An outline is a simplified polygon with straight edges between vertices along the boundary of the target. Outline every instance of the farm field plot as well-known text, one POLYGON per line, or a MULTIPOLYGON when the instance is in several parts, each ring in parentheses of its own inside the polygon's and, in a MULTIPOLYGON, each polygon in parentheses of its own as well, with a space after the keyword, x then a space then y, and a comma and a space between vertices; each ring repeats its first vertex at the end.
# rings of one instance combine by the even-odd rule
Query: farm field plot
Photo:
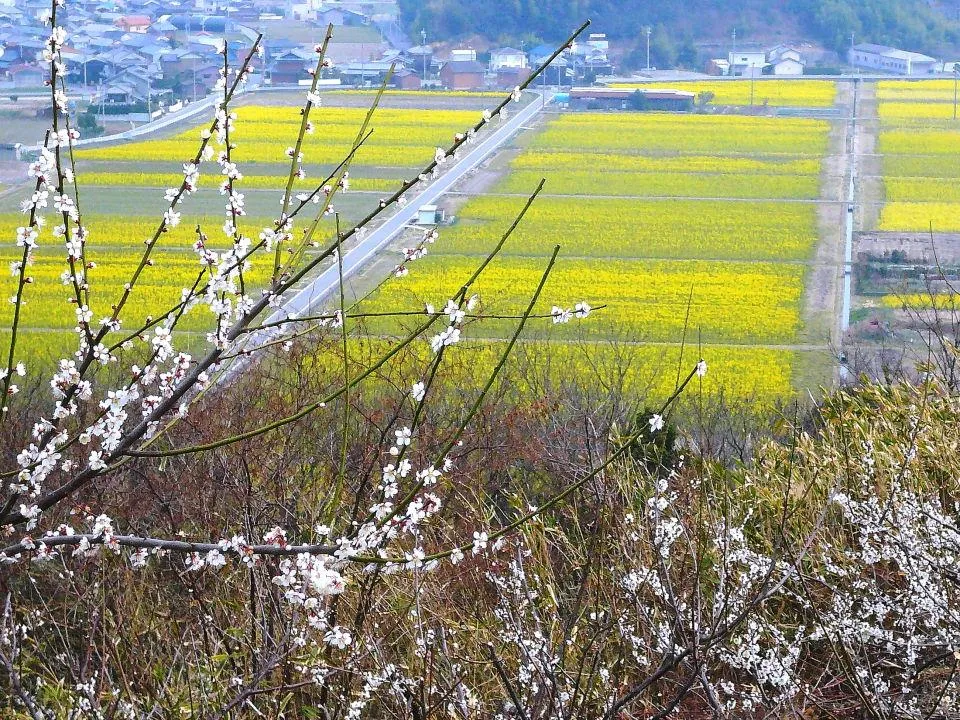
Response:
MULTIPOLYGON (((587 197, 572 199, 542 197, 535 203, 503 252, 508 255, 545 255, 560 241, 566 255, 610 258, 627 257, 773 260, 803 260, 816 240, 815 216, 809 205, 796 203, 677 200, 657 201, 587 197)), ((480 197, 470 202, 462 222, 443 233, 443 241, 431 252, 461 254, 482 253, 485 246, 502 231, 503 219, 519 211, 525 201, 519 198, 480 197)), ((524 185, 517 184, 517 189, 529 194, 537 185, 536 178, 524 185)), ((552 175, 546 175, 545 192, 554 191, 552 175)))
MULTIPOLYGON (((625 345, 616 341, 525 339, 515 347, 502 377, 519 394, 542 391, 543 384, 581 383, 585 377, 605 388, 623 387, 625 392, 639 398, 661 399, 674 391, 678 366, 684 368, 701 353, 709 367, 708 376, 694 381, 688 391, 713 395, 721 390, 736 398, 756 397, 761 403, 792 394, 792 372, 802 352, 747 346, 704 345, 701 349, 692 344, 682 351, 678 345, 625 345)), ((468 338, 447 350, 447 360, 442 377, 455 387, 478 387, 488 379, 504 350, 504 343, 496 340, 473 340, 468 338)), ((349 356, 361 364, 382 355, 391 341, 367 335, 350 341, 349 356)), ((400 387, 408 381, 410 371, 401 360, 389 364, 384 372, 391 382, 400 387)), ((422 363, 433 354, 426 343, 414 343, 411 351, 422 363)), ((342 362, 337 354, 317 359, 335 364, 342 362)))
POLYGON ((605 113, 572 113, 560 117, 532 141, 531 148, 539 150, 565 150, 589 154, 598 153, 639 154, 644 155, 690 153, 719 157, 762 154, 789 159, 782 156, 822 156, 827 148, 826 122, 809 119, 778 119, 762 117, 694 115, 605 113))
MULTIPOLYGON (((686 172, 637 174, 628 172, 589 170, 549 171, 547 193, 554 194, 633 196, 661 197, 744 198, 816 199, 820 194, 819 179, 816 175, 750 174, 735 179, 730 175, 719 173, 694 173, 686 172)), ((503 192, 524 192, 546 174, 542 171, 514 171, 499 189, 503 192)))
POLYGON ((909 81, 897 80, 881 81, 877 82, 876 93, 877 99, 886 103, 898 101, 903 101, 916 103, 923 102, 952 102, 954 97, 954 81, 950 79, 937 79, 935 80, 913 80, 909 81))
MULTIPOLYGON (((98 318, 110 308, 139 259, 146 239, 154 233, 164 207, 163 188, 175 187, 182 181, 181 164, 196 153, 201 129, 209 125, 206 119, 173 137, 76 151, 82 208, 88 203, 108 214, 83 216, 88 232, 88 258, 98 264, 90 273, 92 288, 91 307, 98 318)), ((463 131, 479 119, 478 111, 444 111, 409 109, 379 109, 373 120, 370 147, 362 149, 351 168, 351 190, 385 192, 397 187, 402 178, 411 177, 432 158, 437 146, 451 144, 455 133, 463 131), (376 167, 363 165, 362 152, 376 167)), ((222 235, 224 197, 216 191, 223 178, 214 161, 201 164, 200 191, 183 203, 181 225, 163 234, 154 254, 155 265, 147 269, 131 297, 125 328, 134 328, 136 321, 178 302, 182 288, 193 283, 201 268, 192 250, 197 223, 208 233, 210 247, 223 249, 227 240, 222 235)), ((242 218, 241 230, 253 239, 269 224, 290 170, 285 150, 295 142, 300 123, 300 108, 277 106, 246 106, 237 108, 238 118, 231 136, 242 177, 236 184, 237 191, 245 194, 249 217, 242 218)), ((71 347, 75 340, 69 333, 75 323, 74 305, 69 303, 70 291, 58 281, 63 268, 62 243, 45 230, 39 240, 41 248, 30 272, 37 282, 28 288, 22 326, 25 336, 46 347, 71 347)), ((353 142, 367 112, 361 108, 320 107, 311 114, 316 131, 307 137, 304 148, 307 178, 295 181, 295 191, 311 190, 340 160, 353 142)), ((20 255, 14 244, 16 228, 24 222, 22 214, 0 213, 0 256, 6 267, 20 255)), ((367 213, 376 203, 379 196, 345 193, 336 202, 345 222, 367 213)), ((181 328, 200 333, 210 329, 211 315, 201 308, 184 319, 181 328)), ((243 279, 254 289, 267 279, 269 261, 256 261, 243 279)), ((9 298, 16 290, 16 278, 5 272, 0 284, 0 291, 9 298)), ((0 328, 11 319, 13 304, 5 303, 0 313, 0 328)), ((332 219, 323 219, 321 229, 332 232, 332 219)), ((312 219, 315 209, 309 208, 303 218, 312 219)), ((0 351, 4 351, 7 340, 0 338, 0 351)))
POLYGON ((953 98, 954 84, 952 80, 931 80, 927 81, 885 81, 877 83, 878 110, 880 129, 877 147, 882 159, 884 201, 877 228, 883 231, 924 232, 932 227, 937 231, 960 231, 960 192, 955 188, 960 172, 956 157, 960 149, 960 122, 953 120, 953 98))
MULTIPOLYGON (((422 166, 431 159, 437 145, 450 145, 456 132, 462 132, 479 119, 477 113, 466 111, 430 111, 379 109, 372 124, 373 134, 355 156, 354 163, 359 166, 366 164, 400 167, 422 166)), ((231 136, 238 146, 234 152, 236 163, 282 162, 286 156, 286 149, 294 144, 300 124, 299 108, 245 106, 237 109, 238 118, 231 136)), ((360 108, 319 107, 310 112, 315 131, 305 137, 303 151, 307 162, 335 165, 346 155, 367 112, 360 108)), ((77 160, 182 161, 192 156, 196 149, 199 136, 199 126, 167 139, 160 139, 92 149, 79 149, 76 154, 77 160)))
MULTIPOLYGON (((427 303, 442 304, 504 230, 542 176, 547 180, 544 190, 477 287, 485 314, 515 314, 523 305, 555 243, 561 245, 561 256, 543 293, 540 312, 549 312, 551 305, 581 301, 607 306, 603 313, 585 320, 531 329, 531 337, 570 349, 584 342, 624 344, 640 366, 665 347, 674 353, 685 333, 705 343, 702 352, 726 369, 704 383, 705 391, 788 396, 800 348, 808 341, 802 315, 807 265, 818 239, 816 205, 808 199, 819 197, 823 154, 827 152, 829 124, 814 120, 620 113, 571 113, 551 121, 511 162, 511 171, 495 190, 509 194, 472 198, 458 211, 459 223, 443 231, 429 258, 412 265, 408 277, 383 286, 362 304, 374 312, 427 303), (738 195, 757 198, 749 201, 735 200, 738 195)), ((466 334, 496 340, 508 336, 512 322, 487 319, 466 334)), ((379 337, 399 332, 397 321, 368 322, 369 332, 379 337)))
MULTIPOLYGON (((725 263, 674 261, 562 259, 558 260, 536 312, 549 314, 552 303, 558 298, 587 299, 593 304, 610 306, 603 316, 589 322, 554 325, 548 328, 551 337, 558 339, 581 337, 635 341, 673 341, 682 335, 688 299, 693 288, 689 323, 702 329, 703 340, 734 343, 785 343, 792 340, 799 327, 798 305, 803 286, 803 267, 779 263, 725 263)), ((426 302, 439 307, 461 286, 477 266, 477 257, 430 256, 403 282, 389 282, 366 302, 369 312, 380 312, 400 308, 423 307, 426 302)), ((497 315, 521 313, 543 270, 543 260, 531 258, 500 258, 474 286, 484 302, 483 311, 497 315)), ((513 323, 493 320, 480 323, 470 334, 491 337, 504 337, 513 323)), ((367 323, 374 334, 388 333, 393 322, 367 323)))
MULTIPOLYGON (((86 222, 90 234, 86 258, 97 266, 87 272, 91 286, 90 307, 97 321, 109 312, 140 260, 144 247, 143 242, 157 225, 148 218, 136 218, 129 222, 112 217, 90 217, 86 222)), ((192 228, 180 226, 162 237, 152 254, 153 265, 145 269, 131 295, 124 313, 124 330, 132 330, 149 315, 157 315, 181 300, 181 289, 194 283, 203 269, 191 248, 196 236, 192 228)), ((40 248, 30 269, 35 282, 27 287, 21 318, 24 331, 45 331, 44 339, 54 344, 60 342, 48 334, 58 330, 69 341, 76 319, 71 287, 62 285, 60 277, 65 267, 62 249, 45 229, 39 239, 40 248)), ((254 288, 265 282, 271 270, 270 260, 257 258, 244 274, 244 281, 254 288)), ((197 308, 183 318, 180 327, 185 330, 202 331, 210 329, 211 317, 205 309, 197 308)), ((17 279, 8 272, 0 280, 0 292, 6 298, 15 294, 17 279)), ((209 248, 225 248, 225 241, 217 242, 220 218, 211 218, 209 248)), ((7 238, 15 233, 16 217, 0 216, 0 229, 7 238)), ((0 261, 6 267, 20 256, 16 249, 5 245, 0 251, 0 261)), ((14 306, 5 302, 0 312, 0 327, 9 327, 14 306)), ((241 228, 249 234, 259 227, 253 220, 241 228)))
MULTIPOLYGON (((77 178, 79 186, 119 186, 153 188, 162 189, 175 186, 182 180, 182 175, 167 173, 130 172, 93 172, 80 174, 77 178)), ((244 175, 242 180, 236 186, 251 189, 272 189, 283 192, 288 178, 279 175, 244 175)), ((358 178, 350 182, 350 189, 360 191, 385 191, 399 186, 399 180, 383 178, 358 178)), ((311 177, 295 178, 293 188, 297 191, 312 191, 316 186, 319 179, 311 177)), ((200 189, 216 189, 222 181, 222 176, 208 174, 200 176, 200 189)))
MULTIPOLYGON (((752 94, 754 105, 810 107, 829 107, 835 104, 836 97, 836 86, 834 82, 823 80, 774 80, 758 79, 753 83, 752 94)), ((751 83, 746 81, 722 80, 720 81, 692 81, 637 83, 616 83, 613 87, 660 89, 667 88, 693 92, 699 95, 706 92, 713 93, 713 103, 719 105, 751 105, 751 83)))

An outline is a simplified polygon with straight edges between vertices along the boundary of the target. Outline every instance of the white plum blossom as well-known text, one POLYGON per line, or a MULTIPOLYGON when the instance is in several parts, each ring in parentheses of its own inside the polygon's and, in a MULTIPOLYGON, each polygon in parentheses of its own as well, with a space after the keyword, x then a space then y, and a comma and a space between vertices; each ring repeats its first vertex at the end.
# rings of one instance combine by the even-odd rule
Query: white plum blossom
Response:
POLYGON ((352 643, 352 635, 347 631, 338 625, 327 632, 324 636, 324 641, 331 646, 341 650, 346 648, 352 643))
POLYGON ((426 389, 426 385, 421 381, 416 382, 411 389, 411 395, 414 401, 418 403, 422 401, 425 395, 426 389))
POLYGON ((663 418, 659 413, 655 413, 648 419, 649 428, 651 433, 655 433, 663 429, 665 423, 663 418))
POLYGON ((476 555, 482 552, 488 546, 488 534, 484 531, 475 531, 473 534, 473 554, 476 555))

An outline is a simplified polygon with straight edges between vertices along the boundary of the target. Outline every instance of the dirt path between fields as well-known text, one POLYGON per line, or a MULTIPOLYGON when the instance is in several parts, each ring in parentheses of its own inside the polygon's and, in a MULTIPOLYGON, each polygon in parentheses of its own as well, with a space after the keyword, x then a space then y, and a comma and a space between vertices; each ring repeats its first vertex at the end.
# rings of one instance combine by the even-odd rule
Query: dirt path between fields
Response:
MULTIPOLYGON (((844 120, 831 123, 827 154, 822 163, 820 201, 817 205, 817 222, 819 239, 807 281, 803 300, 804 336, 808 342, 820 344, 837 344, 836 319, 840 310, 840 285, 844 235, 844 187, 849 167, 849 160, 846 150, 847 134, 846 116, 844 120)), ((845 116, 849 115, 849 109, 852 103, 852 86, 845 83, 838 85, 837 104, 846 110, 845 116)))

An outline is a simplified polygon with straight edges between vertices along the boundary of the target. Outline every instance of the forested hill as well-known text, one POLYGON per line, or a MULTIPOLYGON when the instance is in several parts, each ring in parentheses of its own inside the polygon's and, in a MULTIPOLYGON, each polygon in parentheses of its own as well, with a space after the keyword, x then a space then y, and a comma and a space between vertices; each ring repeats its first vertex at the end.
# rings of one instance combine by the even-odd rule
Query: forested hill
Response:
MULTIPOLYGON (((948 55, 960 45, 960 0, 739 0, 732 3, 727 0, 399 0, 406 24, 412 35, 425 28, 432 40, 451 40, 479 34, 495 42, 511 43, 561 40, 584 19, 592 18, 595 30, 630 45, 638 44, 644 26, 654 27, 655 45, 689 46, 696 41, 727 38, 733 29, 746 41, 812 41, 842 52, 850 42, 851 32, 860 41, 895 45, 936 55, 948 55)), ((673 55, 675 60, 679 53, 666 47, 654 47, 654 54, 673 55)))

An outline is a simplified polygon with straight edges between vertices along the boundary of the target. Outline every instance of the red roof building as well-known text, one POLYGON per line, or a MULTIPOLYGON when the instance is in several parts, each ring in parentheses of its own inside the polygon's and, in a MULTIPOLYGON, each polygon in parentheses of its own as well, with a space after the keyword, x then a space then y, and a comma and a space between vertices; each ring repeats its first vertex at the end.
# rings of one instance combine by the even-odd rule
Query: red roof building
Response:
POLYGON ((151 17, 144 15, 129 15, 120 17, 115 21, 115 25, 123 31, 133 33, 146 33, 152 23, 151 17))

